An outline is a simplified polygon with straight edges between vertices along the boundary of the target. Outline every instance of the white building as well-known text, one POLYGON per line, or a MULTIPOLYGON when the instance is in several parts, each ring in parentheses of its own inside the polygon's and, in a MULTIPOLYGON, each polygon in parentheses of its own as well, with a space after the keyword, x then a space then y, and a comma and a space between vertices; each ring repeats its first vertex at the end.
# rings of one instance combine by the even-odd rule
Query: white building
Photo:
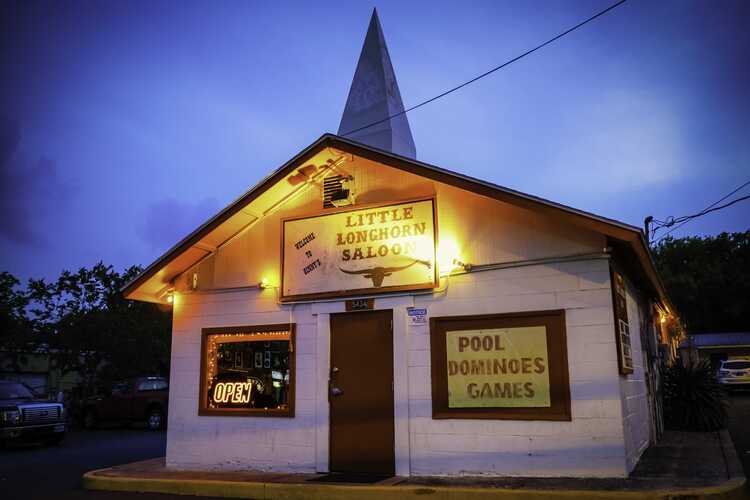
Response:
POLYGON ((417 161, 407 117, 387 118, 404 109, 379 23, 374 13, 338 134, 324 135, 162 256, 123 290, 130 299, 174 304, 167 466, 192 469, 249 469, 304 472, 346 471, 405 475, 626 476, 660 430, 656 375, 659 322, 673 314, 640 229, 417 161), (383 119, 378 125, 342 135, 383 119))

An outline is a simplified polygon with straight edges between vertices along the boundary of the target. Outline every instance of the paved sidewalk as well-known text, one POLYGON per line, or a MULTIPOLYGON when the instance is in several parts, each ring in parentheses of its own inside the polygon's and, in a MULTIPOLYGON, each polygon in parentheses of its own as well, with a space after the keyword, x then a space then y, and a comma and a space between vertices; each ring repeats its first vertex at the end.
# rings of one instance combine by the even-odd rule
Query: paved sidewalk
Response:
POLYGON ((713 433, 668 432, 659 444, 647 450, 631 476, 626 479, 517 478, 464 477, 454 478, 414 477, 406 478, 394 477, 370 484, 334 483, 319 482, 321 474, 292 474, 249 471, 243 472, 180 471, 166 468, 163 458, 134 463, 91 472, 84 475, 84 487, 90 489, 118 490, 241 498, 272 499, 382 499, 425 498, 433 499, 488 498, 580 498, 584 499, 627 498, 642 499, 655 498, 743 498, 744 474, 727 431, 713 433))

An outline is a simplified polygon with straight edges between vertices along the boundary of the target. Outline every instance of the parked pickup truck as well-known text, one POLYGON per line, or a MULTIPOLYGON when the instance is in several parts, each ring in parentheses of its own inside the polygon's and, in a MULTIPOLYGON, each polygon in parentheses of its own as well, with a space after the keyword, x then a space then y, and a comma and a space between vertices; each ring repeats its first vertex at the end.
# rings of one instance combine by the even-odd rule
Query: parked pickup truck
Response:
POLYGON ((87 400, 83 409, 83 427, 90 429, 95 427, 102 422, 110 422, 129 423, 139 421, 145 421, 151 430, 157 430, 165 427, 168 405, 168 382, 166 378, 160 377, 140 377, 115 384, 110 394, 97 396, 87 400))
POLYGON ((13 381, 0 380, 0 444, 23 439, 40 440, 50 444, 59 444, 64 438, 66 430, 65 419, 65 409, 62 403, 41 398, 25 385, 21 383, 13 381))

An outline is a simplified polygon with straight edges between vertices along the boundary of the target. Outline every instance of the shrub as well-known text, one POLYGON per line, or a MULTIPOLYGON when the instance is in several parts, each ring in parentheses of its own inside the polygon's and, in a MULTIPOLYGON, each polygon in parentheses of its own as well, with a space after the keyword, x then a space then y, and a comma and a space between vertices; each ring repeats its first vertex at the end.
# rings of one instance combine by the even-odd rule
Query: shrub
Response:
POLYGON ((666 369, 663 376, 665 425, 673 429, 693 431, 710 431, 722 428, 726 425, 728 400, 724 388, 719 384, 715 372, 707 360, 696 362, 683 363, 679 359, 666 369))

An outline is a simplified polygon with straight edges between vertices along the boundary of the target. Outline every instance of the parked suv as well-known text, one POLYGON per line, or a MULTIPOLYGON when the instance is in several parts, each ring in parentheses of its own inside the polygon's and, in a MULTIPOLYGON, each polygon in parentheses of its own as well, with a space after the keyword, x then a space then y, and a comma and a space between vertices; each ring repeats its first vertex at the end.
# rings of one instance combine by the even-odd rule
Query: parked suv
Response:
POLYGON ((721 361, 718 373, 718 381, 728 389, 750 389, 750 357, 746 358, 736 358, 721 361))
POLYGON ((83 409, 83 423, 86 428, 93 428, 103 421, 129 423, 137 421, 145 421, 150 429, 157 430, 165 427, 168 404, 168 382, 166 378, 160 377, 140 377, 115 384, 110 393, 106 395, 101 395, 87 400, 83 409))
POLYGON ((64 438, 66 430, 64 404, 39 397, 28 387, 22 383, 13 381, 0 380, 0 443, 24 439, 41 440, 50 444, 59 444, 64 438))

